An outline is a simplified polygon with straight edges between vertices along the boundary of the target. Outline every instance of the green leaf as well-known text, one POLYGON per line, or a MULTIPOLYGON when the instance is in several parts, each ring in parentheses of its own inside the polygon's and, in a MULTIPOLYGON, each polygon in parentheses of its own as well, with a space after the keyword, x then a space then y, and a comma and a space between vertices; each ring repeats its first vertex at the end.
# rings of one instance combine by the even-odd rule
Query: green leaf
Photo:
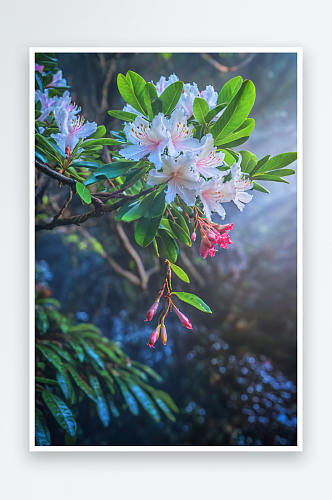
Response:
POLYGON ((208 124, 212 121, 215 116, 227 106, 227 103, 223 103, 218 105, 209 111, 205 117, 205 122, 208 124))
POLYGON ((82 201, 86 204, 91 204, 91 197, 90 192, 85 185, 79 182, 77 182, 76 185, 76 192, 82 201))
POLYGON ((84 148, 88 147, 103 146, 113 146, 122 145, 125 143, 109 138, 102 138, 98 139, 86 140, 80 145, 84 148))
POLYGON ((116 406, 112 400, 110 398, 108 401, 110 409, 112 413, 115 418, 119 418, 120 416, 120 414, 116 406))
POLYGON ((285 176, 294 175, 296 173, 295 170, 291 169, 287 169, 283 168, 285 169, 276 170, 272 170, 271 173, 275 176, 285 176))
POLYGON ((144 79, 138 74, 134 72, 129 70, 126 75, 126 78, 129 83, 132 87, 137 98, 141 106, 145 111, 145 115, 146 113, 146 108, 144 100, 144 92, 146 83, 144 79))
POLYGON ((60 398, 49 392, 43 390, 42 397, 45 403, 52 414, 59 424, 70 436, 74 436, 76 434, 77 426, 76 422, 71 411, 68 407, 60 398))
POLYGON ((124 100, 129 104, 135 109, 145 116, 146 110, 142 106, 132 86, 123 74, 119 74, 117 78, 117 83, 119 91, 124 100))
POLYGON ((39 152, 35 151, 35 156, 44 163, 47 163, 47 161, 39 152))
POLYGON ((263 165, 258 169, 256 170, 255 174, 258 173, 263 173, 274 170, 279 170, 292 163, 297 159, 297 153, 295 152, 290 152, 286 153, 280 154, 271 158, 263 165))
POLYGON ((166 205, 165 198, 166 194, 163 190, 161 192, 157 194, 152 203, 148 211, 144 216, 144 217, 149 218, 159 217, 164 212, 166 205))
POLYGON ((133 161, 118 161, 120 162, 115 162, 103 165, 97 169, 94 173, 94 177, 98 179, 102 178, 113 179, 119 176, 123 175, 131 168, 137 165, 137 162, 133 161))
POLYGON ((211 129, 215 145, 219 145, 223 139, 240 127, 247 117, 250 112, 255 100, 255 85, 249 80, 245 80, 242 85, 241 88, 234 98, 230 103, 222 115, 211 129))
POLYGON ((104 125, 101 125, 97 127, 96 131, 92 134, 91 134, 90 138, 93 139, 97 139, 103 137, 106 133, 106 129, 104 125))
POLYGON ((183 82, 178 81, 171 84, 164 90, 160 96, 160 98, 163 104, 163 111, 164 115, 169 115, 173 111, 177 104, 181 96, 183 88, 183 82))
POLYGON ((154 116, 154 113, 152 107, 152 102, 156 99, 158 99, 158 95, 155 86, 151 83, 146 83, 144 90, 144 100, 145 106, 147 110, 149 120, 152 121, 154 116))
POLYGON ((156 254, 158 258, 160 257, 158 249, 158 244, 157 246, 156 238, 153 239, 153 243, 155 250, 156 254))
POLYGON ((35 382, 37 383, 49 385, 55 386, 59 386, 59 383, 55 380, 47 378, 39 377, 35 377, 35 382))
POLYGON ((250 174, 253 170, 255 167, 257 163, 257 157, 252 153, 248 151, 242 150, 240 153, 242 158, 241 159, 241 164, 240 164, 242 172, 250 174))
POLYGON ((68 362, 72 364, 74 364, 75 363, 73 359, 69 353, 63 348, 61 348, 57 345, 51 342, 50 342, 46 344, 48 345, 48 347, 52 348, 57 354, 68 362))
POLYGON ((229 143, 236 141, 245 137, 249 137, 255 125, 255 120, 251 118, 249 118, 244 121, 240 127, 231 134, 223 139, 219 144, 219 146, 230 147, 229 143))
POLYGON ((194 99, 193 108, 193 114, 196 120, 202 125, 206 125, 207 123, 205 119, 205 117, 209 112, 209 106, 207 102, 203 98, 197 97, 194 99))
POLYGON ((87 168, 93 170, 101 167, 100 163, 96 162, 88 161, 84 161, 80 162, 76 162, 72 164, 75 168, 87 168))
POLYGON ((62 368, 61 358, 60 360, 60 358, 53 350, 38 344, 36 344, 36 346, 41 352, 47 360, 51 362, 60 372, 62 368))
POLYGON ((231 101, 240 89, 240 88, 242 84, 243 80, 241 76, 237 76, 227 82, 222 88, 219 93, 217 103, 218 105, 222 103, 230 103, 231 101))
POLYGON ((161 382, 163 381, 163 378, 154 370, 150 367, 134 360, 131 361, 134 366, 136 366, 147 373, 150 377, 154 378, 156 381, 161 382))
POLYGON ((185 292, 173 292, 173 295, 175 295, 181 300, 204 312, 208 313, 212 313, 212 312, 208 305, 205 304, 202 299, 193 294, 185 292))
POLYGON ((78 344, 72 340, 67 341, 74 350, 80 362, 84 362, 84 351, 82 347, 78 344))
POLYGON ((133 393, 144 409, 156 422, 160 422, 160 416, 153 402, 146 392, 137 384, 131 378, 127 377, 126 382, 133 393))
POLYGON ((249 137, 250 136, 246 136, 239 139, 233 140, 224 144, 222 147, 227 148, 234 148, 239 146, 243 144, 248 141, 249 137))
POLYGON ((103 361, 102 359, 97 352, 93 349, 91 345, 85 341, 84 342, 81 338, 81 342, 83 346, 85 351, 98 365, 101 369, 105 370, 105 366, 103 361))
POLYGON ((74 389, 71 382, 70 378, 65 368, 64 367, 61 371, 57 371, 56 373, 56 377, 62 391, 66 399, 70 401, 71 404, 75 403, 76 398, 74 389))
POLYGON ((281 177, 273 175, 267 174, 257 174, 251 178, 257 180, 272 181, 279 182, 283 182, 289 184, 289 182, 281 177))
POLYGON ((38 446, 49 446, 51 443, 51 439, 50 432, 47 425, 45 418, 41 410, 37 408, 35 410, 35 433, 36 441, 38 446))
POLYGON ((187 283, 190 283, 189 277, 187 275, 180 267, 176 265, 171 263, 171 267, 174 273, 183 281, 187 283))
POLYGON ((269 191, 258 183, 254 182, 253 183, 253 189, 261 192, 269 194, 271 192, 269 191))
POLYGON ((118 377, 114 377, 119 386, 122 394, 127 404, 129 409, 132 414, 137 416, 139 413, 139 409, 137 403, 135 399, 124 382, 118 377))
POLYGON ((161 99, 160 98, 156 98, 158 99, 153 100, 151 104, 152 105, 152 109, 154 116, 155 116, 162 112, 163 110, 163 103, 161 99))
POLYGON ((161 400, 162 400, 168 405, 171 410, 177 413, 179 413, 179 410, 177 406, 169 394, 159 389, 159 390, 154 391, 157 393, 161 400))
POLYGON ((158 395, 158 391, 153 391, 152 394, 154 400, 163 412, 172 422, 176 422, 176 418, 174 416, 171 412, 169 408, 165 403, 158 395))
POLYGON ((91 385, 95 392, 97 396, 97 412, 100 419, 102 423, 106 429, 109 425, 110 421, 110 415, 106 401, 101 387, 98 378, 94 375, 90 375, 89 380, 91 385))
POLYGON ((188 226, 185 219, 179 210, 178 210, 173 206, 172 205, 171 212, 172 214, 175 219, 176 223, 190 236, 190 234, 188 226))
POLYGON ((165 256, 170 262, 174 263, 176 262, 179 251, 177 243, 175 241, 168 233, 165 229, 159 229, 158 232, 162 240, 163 245, 163 249, 165 256))
POLYGON ((140 218, 147 212, 151 205, 157 193, 153 192, 148 195, 141 201, 130 202, 119 209, 116 215, 115 220, 122 220, 125 222, 130 222, 140 218))
POLYGON ((97 402, 97 398, 96 395, 93 390, 88 384, 77 372, 71 365, 67 364, 65 365, 76 384, 89 398, 95 402, 97 402))
POLYGON ((137 116, 136 114, 131 113, 123 111, 115 110, 112 110, 108 111, 108 114, 113 117, 127 122, 131 122, 134 121, 137 116))
POLYGON ((46 150, 50 152, 60 161, 62 156, 64 159, 65 155, 62 151, 58 148, 58 146, 50 142, 50 141, 40 134, 35 134, 35 137, 38 143, 42 144, 46 149, 46 150))
POLYGON ((135 239, 138 244, 143 247, 147 247, 151 243, 155 236, 158 230, 162 215, 158 216, 160 217, 156 217, 149 219, 144 217, 140 218, 136 226, 135 231, 135 239))
POLYGON ((188 233, 181 228, 177 223, 170 219, 168 219, 169 224, 172 232, 177 239, 182 243, 187 246, 191 247, 192 245, 192 241, 188 233))

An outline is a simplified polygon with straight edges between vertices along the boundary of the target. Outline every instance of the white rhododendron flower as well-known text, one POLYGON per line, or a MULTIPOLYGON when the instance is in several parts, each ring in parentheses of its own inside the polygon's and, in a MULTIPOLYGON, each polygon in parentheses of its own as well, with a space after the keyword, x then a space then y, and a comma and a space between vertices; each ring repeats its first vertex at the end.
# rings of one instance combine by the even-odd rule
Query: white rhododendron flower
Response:
POLYGON ((210 109, 214 108, 217 104, 218 94, 219 93, 215 92, 214 88, 212 85, 208 85, 205 90, 201 91, 200 96, 202 98, 208 103, 210 109))
POLYGON ((148 159, 159 168, 162 166, 162 161, 161 156, 169 140, 167 132, 162 120, 164 116, 161 112, 153 118, 152 125, 145 119, 139 116, 131 123, 126 123, 124 130, 123 130, 128 140, 133 144, 126 147, 120 151, 121 155, 128 160, 139 160, 148 154, 148 159))
POLYGON ((200 146, 198 139, 192 138, 193 130, 193 125, 187 126, 187 117, 182 109, 175 109, 172 114, 168 121, 164 116, 163 123, 168 132, 169 141, 167 145, 168 149, 168 153, 170 156, 174 156, 186 151, 192 151, 199 150, 200 146))
POLYGON ((210 133, 202 138, 202 147, 199 153, 196 164, 196 170, 202 175, 206 178, 220 176, 221 172, 216 168, 224 164, 224 160, 225 154, 221 152, 217 152, 217 147, 214 146, 213 135, 210 133))
POLYGON ((68 112, 68 120, 74 119, 77 114, 81 111, 80 107, 76 106, 76 104, 71 102, 70 92, 65 91, 62 97, 55 96, 54 99, 56 106, 54 110, 54 116, 58 126, 61 131, 62 125, 62 119, 66 117, 67 120, 67 115, 63 112, 68 112))
POLYGON ((84 123, 84 118, 80 117, 76 118, 72 117, 71 112, 64 109, 61 114, 61 119, 58 124, 60 131, 58 134, 51 134, 51 136, 56 142, 60 149, 61 149, 64 153, 68 145, 71 151, 75 148, 80 138, 84 139, 88 137, 95 132, 97 128, 97 124, 95 122, 91 123, 88 122, 84 123))
POLYGON ((191 84, 187 83, 189 84, 185 84, 183 88, 183 92, 180 98, 179 102, 177 106, 183 109, 188 119, 189 118, 193 115, 193 104, 196 97, 200 97, 199 89, 198 88, 196 83, 191 84))
POLYGON ((242 211, 244 207, 244 203, 248 203, 252 200, 253 196, 245 192, 253 187, 253 185, 250 181, 249 178, 245 178, 244 174, 241 171, 240 162, 241 164, 241 155, 239 155, 238 161, 233 164, 231 168, 232 178, 236 190, 236 194, 234 200, 233 200, 237 207, 242 211))
POLYGON ((191 152, 187 152, 176 159, 168 156, 163 156, 162 167, 162 171, 152 170, 150 172, 147 181, 148 184, 153 185, 161 184, 167 181, 167 192, 165 200, 168 204, 172 202, 177 194, 181 197, 186 204, 190 206, 194 205, 196 198, 195 190, 199 187, 199 175, 194 171, 196 159, 195 155, 191 152))
POLYGON ((55 74, 53 74, 52 79, 52 81, 45 87, 62 87, 67 86, 67 84, 66 79, 63 78, 61 69, 55 74))
POLYGON ((222 176, 217 179, 213 179, 207 182, 202 182, 196 193, 200 198, 203 204, 203 209, 206 216, 211 222, 212 218, 212 212, 217 212, 224 220, 226 212, 222 204, 223 203, 231 201, 235 198, 236 190, 233 182, 232 181, 224 183, 223 177, 229 173, 228 171, 222 173, 222 176))
POLYGON ((160 96, 167 87, 171 84, 177 82, 175 81, 179 81, 179 78, 173 73, 168 79, 168 80, 163 76, 162 75, 160 79, 155 85, 158 96, 160 96))
POLYGON ((41 110, 40 108, 41 114, 37 120, 40 121, 45 121, 45 120, 49 115, 49 114, 55 110, 57 105, 56 100, 55 98, 50 98, 48 94, 49 90, 47 88, 43 93, 39 90, 35 91, 35 102, 41 101, 41 110))

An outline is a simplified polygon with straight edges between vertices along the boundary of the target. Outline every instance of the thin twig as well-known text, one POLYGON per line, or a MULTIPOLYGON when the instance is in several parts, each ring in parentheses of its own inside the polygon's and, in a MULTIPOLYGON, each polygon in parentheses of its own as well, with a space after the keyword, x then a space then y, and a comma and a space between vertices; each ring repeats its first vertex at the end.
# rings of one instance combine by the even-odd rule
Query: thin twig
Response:
POLYGON ((35 159, 35 165, 36 169, 44 173, 50 177, 60 182, 64 185, 67 185, 72 187, 74 192, 76 191, 76 180, 73 179, 65 176, 53 170, 47 165, 43 163, 37 159, 35 159))
POLYGON ((237 65, 233 66, 229 66, 223 65, 217 61, 210 55, 205 53, 201 53, 201 57, 208 62, 215 68, 219 71, 223 73, 232 72, 237 71, 251 62, 257 54, 251 54, 237 65))
POLYGON ((61 218, 64 212, 68 206, 72 199, 73 192, 71 187, 69 187, 69 194, 67 199, 65 203, 59 212, 54 218, 53 221, 55 221, 61 218))

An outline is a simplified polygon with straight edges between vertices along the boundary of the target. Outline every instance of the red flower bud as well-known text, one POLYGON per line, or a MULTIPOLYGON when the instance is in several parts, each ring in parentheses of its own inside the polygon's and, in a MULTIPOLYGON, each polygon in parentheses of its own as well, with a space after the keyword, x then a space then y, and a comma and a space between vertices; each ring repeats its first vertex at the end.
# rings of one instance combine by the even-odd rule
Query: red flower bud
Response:
POLYGON ((193 242, 196 241, 196 234, 194 231, 191 235, 191 239, 193 242))
POLYGON ((193 328, 188 318, 182 313, 174 306, 173 307, 174 311, 180 320, 182 325, 187 328, 190 329, 192 329, 193 328))
POLYGON ((67 145, 65 149, 65 151, 67 158, 70 156, 70 147, 67 145))
POLYGON ((146 317, 145 321, 151 321, 155 314, 158 308, 159 304, 159 299, 157 299, 153 304, 149 310, 148 311, 146 315, 146 317))
POLYGON ((160 329, 160 325, 158 325, 158 327, 154 330, 149 339, 149 342, 147 344, 150 348, 154 348, 154 344, 155 344, 159 337, 160 329))
POLYGON ((164 324, 162 324, 161 327, 161 340, 164 345, 166 345, 167 341, 167 337, 166 328, 164 324))

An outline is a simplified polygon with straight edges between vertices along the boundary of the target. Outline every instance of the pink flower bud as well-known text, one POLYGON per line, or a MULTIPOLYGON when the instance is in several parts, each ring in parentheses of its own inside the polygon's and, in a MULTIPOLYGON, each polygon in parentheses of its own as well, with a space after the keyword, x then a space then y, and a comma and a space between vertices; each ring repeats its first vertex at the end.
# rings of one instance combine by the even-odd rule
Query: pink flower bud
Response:
POLYGON ((202 258, 205 259, 209 254, 212 258, 215 255, 216 251, 212 242, 204 235, 201 240, 201 245, 199 251, 200 255, 204 257, 202 258))
POLYGON ((182 325, 187 328, 190 329, 192 329, 193 328, 188 318, 182 313, 174 306, 173 307, 174 311, 180 320, 182 325))
POLYGON ((162 325, 161 326, 161 340, 164 345, 166 345, 167 341, 167 337, 166 328, 164 324, 162 325))
POLYGON ((158 308, 159 304, 159 300, 157 299, 153 304, 149 310, 148 311, 146 315, 146 317, 145 321, 151 321, 155 314, 158 308))
POLYGON ((191 239, 194 243, 196 240, 196 234, 194 231, 191 235, 191 239))
POLYGON ((217 238, 220 235, 213 229, 211 230, 207 230, 205 234, 209 241, 212 241, 210 242, 215 243, 217 238))
POLYGON ((154 344, 155 344, 159 337, 160 329, 160 325, 158 325, 158 327, 154 330, 149 339, 149 342, 147 344, 150 348, 154 348, 154 344))

